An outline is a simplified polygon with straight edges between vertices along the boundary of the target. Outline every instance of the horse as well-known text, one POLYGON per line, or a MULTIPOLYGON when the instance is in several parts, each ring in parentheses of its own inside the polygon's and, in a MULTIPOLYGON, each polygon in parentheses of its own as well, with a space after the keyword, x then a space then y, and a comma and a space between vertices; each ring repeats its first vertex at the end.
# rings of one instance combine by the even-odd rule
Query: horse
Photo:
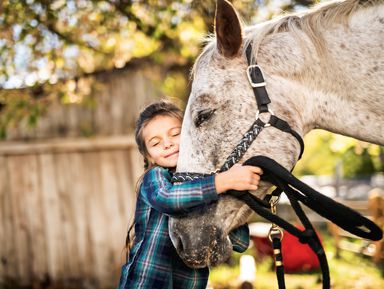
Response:
MULTIPOLYGON (((233 5, 225 0, 217 0, 215 20, 215 36, 210 39, 196 60, 192 72, 192 85, 182 125, 180 155, 177 166, 177 172, 192 172, 207 173, 216 171, 257 117, 267 124, 272 113, 283 119, 302 137, 310 131, 317 128, 384 146, 384 2, 380 0, 348 0, 319 4, 304 12, 285 15, 254 26, 244 27, 233 5), (245 54, 251 44, 251 64, 257 64, 262 71, 265 81, 265 86, 271 101, 268 111, 260 113, 246 72, 248 65, 245 54)), ((198 268, 220 264, 230 256, 232 249, 228 236, 230 231, 246 222, 252 213, 248 206, 231 196, 221 194, 218 202, 197 209, 189 215, 170 218, 169 229, 171 239, 179 255, 187 265, 198 268)), ((240 163, 252 156, 263 155, 275 160, 287 170, 291 170, 299 159, 300 145, 294 136, 271 126, 266 126, 243 156, 240 163)), ((266 194, 272 184, 261 182, 258 190, 252 193, 260 197, 266 194)))

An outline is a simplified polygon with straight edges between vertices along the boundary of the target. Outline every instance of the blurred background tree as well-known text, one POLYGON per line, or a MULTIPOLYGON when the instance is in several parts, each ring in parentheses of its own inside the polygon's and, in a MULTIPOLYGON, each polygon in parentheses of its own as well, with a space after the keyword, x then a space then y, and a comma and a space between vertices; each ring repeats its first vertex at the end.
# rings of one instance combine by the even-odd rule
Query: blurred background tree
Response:
POLYGON ((362 177, 366 177, 378 172, 384 172, 384 148, 380 146, 356 140, 356 139, 335 134, 322 130, 313 130, 305 136, 305 150, 302 158, 298 163, 293 172, 297 175, 331 175, 335 173, 335 169, 337 162, 341 167, 341 175, 346 178, 362 177))
MULTIPOLYGON (((59 98, 62 104, 95 105, 92 93, 96 85, 92 80, 92 75, 124 68, 131 63, 143 60, 155 66, 167 67, 168 71, 166 79, 157 80, 159 89, 166 95, 186 100, 189 92, 189 71, 202 46, 204 37, 213 31, 215 0, 151 0, 147 1, 135 0, 2 0, 0 6, 0 84, 3 89, 0 92, 0 137, 4 138, 7 127, 26 118, 32 127, 36 124, 51 100, 59 98)), ((344 138, 325 132, 315 132, 306 138, 307 146, 305 156, 296 169, 298 174, 318 173, 327 174, 332 173, 335 161, 340 157, 350 170, 343 172, 349 176, 383 170, 383 148, 344 138)), ((245 23, 252 24, 266 20, 285 11, 301 10, 319 1, 313 0, 233 0, 233 4, 238 10, 245 23)))

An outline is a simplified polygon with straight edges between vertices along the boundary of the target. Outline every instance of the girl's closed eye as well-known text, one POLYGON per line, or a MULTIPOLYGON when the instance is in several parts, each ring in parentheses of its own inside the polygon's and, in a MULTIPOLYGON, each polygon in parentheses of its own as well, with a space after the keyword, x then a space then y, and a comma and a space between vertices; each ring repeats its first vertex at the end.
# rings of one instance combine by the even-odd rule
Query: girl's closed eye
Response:
POLYGON ((180 128, 176 128, 171 131, 171 136, 175 137, 179 135, 180 135, 180 130, 181 132, 180 128))
POLYGON ((152 147, 154 147, 158 145, 160 142, 158 139, 153 139, 149 142, 149 146, 152 147))

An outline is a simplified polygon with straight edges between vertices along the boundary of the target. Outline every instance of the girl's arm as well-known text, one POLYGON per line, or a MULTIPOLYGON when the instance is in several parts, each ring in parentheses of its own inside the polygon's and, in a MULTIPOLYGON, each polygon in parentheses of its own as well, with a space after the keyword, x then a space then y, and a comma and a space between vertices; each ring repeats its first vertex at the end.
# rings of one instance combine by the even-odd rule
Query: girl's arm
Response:
POLYGON ((147 172, 144 177, 142 186, 140 190, 144 198, 150 206, 161 212, 169 214, 176 214, 185 212, 192 207, 218 200, 218 193, 223 193, 228 190, 257 190, 260 179, 261 169, 257 167, 247 166, 235 165, 227 171, 201 179, 174 185, 170 182, 171 176, 168 170, 161 167, 156 167, 147 172))
POLYGON ((218 200, 218 195, 215 188, 215 177, 214 175, 201 179, 174 185, 170 182, 171 176, 168 170, 161 167, 156 167, 147 172, 147 173, 144 177, 140 192, 147 203, 155 209, 163 213, 170 214, 177 214, 186 212, 189 208, 214 201, 218 200))

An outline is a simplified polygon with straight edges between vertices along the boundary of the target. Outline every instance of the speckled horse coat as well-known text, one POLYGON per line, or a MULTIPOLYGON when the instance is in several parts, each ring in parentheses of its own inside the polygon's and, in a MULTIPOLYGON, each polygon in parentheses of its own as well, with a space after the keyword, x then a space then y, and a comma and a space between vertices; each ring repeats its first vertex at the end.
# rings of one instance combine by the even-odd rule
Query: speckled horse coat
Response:
MULTIPOLYGON (((276 115, 285 120, 303 136, 312 129, 319 128, 378 144, 384 144, 384 2, 380 0, 348 0, 328 3, 301 14, 290 15, 251 27, 243 28, 232 5, 224 0, 219 0, 216 13, 216 37, 210 41, 196 61, 194 68, 192 89, 186 109, 181 136, 180 157, 176 171, 209 172, 218 169, 255 119, 257 108, 254 96, 246 75, 247 62, 243 50, 252 42, 253 58, 262 68, 271 103, 270 107, 276 115)), ((183 259, 203 261, 208 265, 220 263, 227 258, 230 247, 227 235, 230 230, 245 222, 251 213, 246 205, 228 196, 223 196, 218 203, 206 210, 204 214, 170 221, 170 231, 172 239, 183 259)), ((300 148, 296 139, 291 135, 271 127, 264 129, 244 156, 243 161, 254 155, 264 155, 274 159, 286 168, 291 169, 297 161, 300 148)), ((255 194, 264 195, 269 184, 262 184, 255 194)), ((267 122, 269 116, 264 112, 260 117, 267 122)))

